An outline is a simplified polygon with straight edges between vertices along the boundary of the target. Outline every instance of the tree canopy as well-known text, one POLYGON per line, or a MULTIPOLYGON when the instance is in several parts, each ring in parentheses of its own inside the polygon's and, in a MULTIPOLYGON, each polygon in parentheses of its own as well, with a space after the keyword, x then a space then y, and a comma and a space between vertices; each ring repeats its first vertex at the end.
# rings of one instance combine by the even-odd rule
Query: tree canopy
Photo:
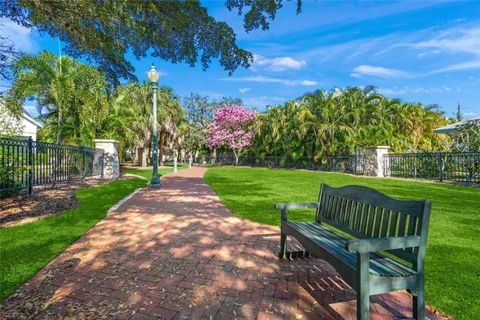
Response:
MULTIPOLYGON (((152 90, 150 84, 144 82, 142 83, 131 83, 117 87, 108 113, 108 117, 103 128, 103 136, 116 139, 122 144, 120 146, 123 152, 128 149, 138 154, 131 156, 137 159, 142 166, 146 166, 151 149, 152 141, 152 90)), ((185 113, 178 99, 170 88, 160 87, 157 94, 158 107, 157 113, 160 160, 164 152, 164 147, 172 144, 177 137, 179 131, 179 127, 185 117, 185 113)))
MULTIPOLYGON (((138 58, 150 55, 175 63, 184 62, 192 66, 199 62, 206 69, 213 59, 218 59, 225 70, 231 73, 239 67, 248 67, 253 57, 251 53, 238 47, 233 29, 224 22, 216 21, 197 0, 187 1, 174 0, 168 1, 153 0, 145 1, 126 1, 108 0, 104 1, 84 0, 62 1, 12 0, 0 0, 0 17, 6 17, 26 27, 33 27, 52 36, 58 37, 66 43, 66 53, 73 57, 84 56, 95 61, 101 70, 117 85, 120 78, 135 80, 133 65, 124 57, 129 52, 138 58)), ((275 18, 275 13, 282 5, 282 0, 257 1, 253 0, 227 0, 226 5, 229 10, 237 10, 240 15, 245 11, 244 22, 245 30, 250 31, 257 28, 268 29, 269 21, 275 18)))
POLYGON ((225 105, 224 107, 215 111, 214 120, 208 127, 208 136, 210 147, 215 148, 225 146, 229 148, 233 151, 236 160, 235 163, 238 164, 238 160, 239 154, 243 148, 250 146, 255 133, 252 129, 252 124, 257 114, 243 107, 232 105, 225 105))
POLYGON ((49 51, 44 51, 37 55, 23 55, 14 61, 13 66, 14 82, 7 95, 7 102, 12 110, 21 110, 21 105, 28 99, 35 99, 37 103, 37 109, 45 124, 42 138, 52 141, 79 144, 90 144, 98 133, 106 116, 107 110, 107 82, 103 74, 94 68, 68 57, 58 57, 49 51))
POLYGON ((272 106, 264 113, 260 113, 255 124, 256 132, 254 143, 249 152, 257 157, 276 156, 288 157, 295 160, 302 158, 313 158, 321 160, 336 154, 350 154, 368 145, 390 145, 393 152, 440 150, 444 148, 442 138, 432 131, 437 127, 448 123, 443 113, 431 107, 426 107, 419 103, 406 103, 396 100, 389 99, 376 92, 370 87, 363 89, 355 87, 350 87, 343 90, 338 88, 331 91, 319 91, 307 94, 299 99, 288 101, 282 106, 272 106))
POLYGON ((463 152, 480 152, 480 118, 476 118, 478 119, 465 120, 453 134, 451 134, 453 139, 452 144, 453 150, 463 152))

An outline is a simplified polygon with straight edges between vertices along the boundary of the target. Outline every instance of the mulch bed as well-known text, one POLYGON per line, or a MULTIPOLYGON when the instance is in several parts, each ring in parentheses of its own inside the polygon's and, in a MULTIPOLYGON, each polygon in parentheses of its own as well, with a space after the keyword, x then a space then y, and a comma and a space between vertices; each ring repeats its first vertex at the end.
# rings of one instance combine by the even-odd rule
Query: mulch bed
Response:
POLYGON ((88 179, 83 181, 75 181, 67 183, 52 185, 35 187, 32 196, 25 190, 5 198, 0 198, 0 227, 8 227, 26 223, 48 216, 61 213, 66 210, 78 207, 79 203, 75 196, 75 192, 77 189, 99 185, 109 181, 101 179, 88 179))

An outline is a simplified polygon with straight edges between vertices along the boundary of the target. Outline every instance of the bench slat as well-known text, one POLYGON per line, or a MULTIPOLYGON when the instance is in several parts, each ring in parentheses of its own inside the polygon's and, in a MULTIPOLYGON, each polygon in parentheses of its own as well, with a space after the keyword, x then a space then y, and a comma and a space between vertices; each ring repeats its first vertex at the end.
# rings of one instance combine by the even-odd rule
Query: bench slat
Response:
POLYGON ((381 237, 380 236, 381 226, 381 220, 383 209, 384 208, 377 208, 376 213, 374 225, 374 229, 372 233, 372 237, 377 238, 381 237))
MULTIPOLYGON (((355 270, 356 266, 356 255, 347 251, 345 248, 346 241, 350 239, 337 233, 325 226, 323 226, 317 223, 288 221, 288 225, 293 229, 302 234, 316 244, 321 246, 339 258, 350 267, 355 270)), ((411 275, 415 273, 413 270, 398 262, 379 253, 372 253, 370 261, 370 274, 381 277, 403 277, 411 275)))

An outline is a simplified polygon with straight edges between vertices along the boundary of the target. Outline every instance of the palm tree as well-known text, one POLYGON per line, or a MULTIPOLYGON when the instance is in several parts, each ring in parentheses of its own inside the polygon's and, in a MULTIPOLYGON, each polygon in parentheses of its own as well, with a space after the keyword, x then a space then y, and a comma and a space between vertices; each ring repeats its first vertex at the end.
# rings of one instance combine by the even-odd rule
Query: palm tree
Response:
POLYGON ((399 152, 408 150, 441 148, 441 139, 432 132, 435 127, 445 122, 443 114, 434 108, 426 107, 418 103, 403 103, 397 100, 388 99, 376 92, 374 88, 370 86, 365 88, 348 87, 344 89, 336 88, 330 92, 318 90, 307 94, 296 100, 287 102, 282 106, 273 106, 256 119, 255 127, 256 135, 252 149, 253 153, 259 155, 280 155, 285 158, 297 159, 305 157, 323 160, 334 154, 349 154, 368 145, 390 145, 393 151, 399 152))
MULTIPOLYGON (((108 129, 109 135, 117 137, 120 141, 124 141, 124 149, 134 149, 137 154, 137 159, 141 166, 147 166, 147 160, 151 152, 152 136, 152 89, 148 83, 145 82, 141 83, 131 83, 117 88, 116 96, 113 100, 109 115, 110 122, 113 124, 120 124, 122 125, 108 129)), ((177 98, 173 94, 171 89, 162 87, 158 89, 157 100, 159 108, 157 110, 159 145, 159 157, 162 163, 165 146, 173 141, 176 145, 180 140, 176 135, 177 127, 184 118, 185 114, 177 98)))
POLYGON ((53 140, 59 143, 63 141, 71 143, 91 144, 94 137, 101 128, 106 115, 107 107, 107 82, 104 76, 96 69, 68 57, 58 57, 46 50, 37 55, 24 55, 13 62, 14 82, 12 87, 8 94, 9 99, 19 110, 26 99, 36 99, 38 111, 45 122, 44 137, 48 140, 53 140))

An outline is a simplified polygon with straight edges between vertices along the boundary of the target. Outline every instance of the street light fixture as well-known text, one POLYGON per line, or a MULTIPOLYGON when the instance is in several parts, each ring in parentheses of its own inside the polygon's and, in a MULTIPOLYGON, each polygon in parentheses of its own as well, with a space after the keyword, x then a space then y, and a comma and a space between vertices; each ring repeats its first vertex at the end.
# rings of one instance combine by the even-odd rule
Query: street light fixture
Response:
POLYGON ((148 78, 152 86, 153 94, 153 118, 152 122, 153 138, 153 172, 151 180, 149 186, 153 188, 157 188, 161 187, 160 178, 158 172, 158 147, 157 124, 157 93, 158 83, 160 75, 156 70, 153 63, 148 73, 148 78))

